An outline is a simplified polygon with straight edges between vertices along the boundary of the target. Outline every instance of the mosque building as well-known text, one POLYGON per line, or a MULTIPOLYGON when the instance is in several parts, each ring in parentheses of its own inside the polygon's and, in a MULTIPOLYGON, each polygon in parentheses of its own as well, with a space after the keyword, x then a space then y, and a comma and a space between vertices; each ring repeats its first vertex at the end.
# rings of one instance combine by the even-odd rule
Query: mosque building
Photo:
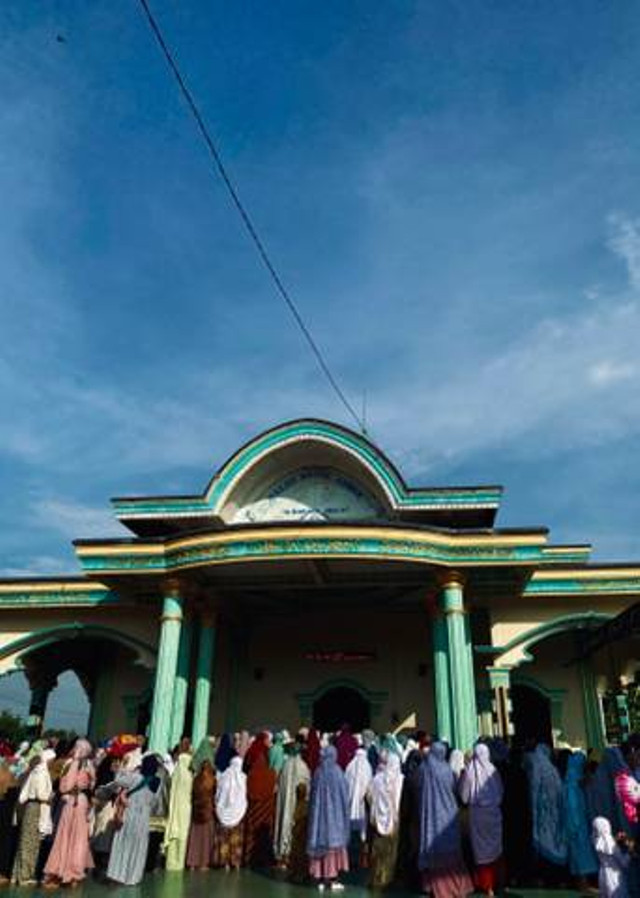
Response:
POLYGON ((595 747, 624 738, 631 726, 640 729, 640 652, 640 565, 589 564, 590 545, 553 545, 545 528, 504 529, 494 526, 503 492, 499 486, 410 488, 388 458, 365 437, 337 424, 311 419, 285 423, 255 437, 223 464, 201 495, 113 499, 114 513, 130 534, 118 539, 77 539, 74 544, 81 571, 80 576, 0 580, 0 676, 23 670, 31 688, 30 724, 36 731, 44 719, 48 697, 63 671, 75 671, 91 703, 89 735, 97 739, 119 732, 147 732, 151 747, 164 752, 186 733, 196 742, 207 732, 314 725, 328 731, 348 722, 356 729, 392 730, 415 717, 415 724, 466 750, 481 735, 515 736, 595 747))

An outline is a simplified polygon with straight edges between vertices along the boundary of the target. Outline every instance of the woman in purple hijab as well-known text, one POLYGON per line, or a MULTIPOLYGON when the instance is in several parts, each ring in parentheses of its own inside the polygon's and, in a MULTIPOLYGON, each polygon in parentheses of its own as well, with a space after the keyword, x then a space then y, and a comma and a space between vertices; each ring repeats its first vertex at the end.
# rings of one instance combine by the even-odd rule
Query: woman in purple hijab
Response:
POLYGON ((328 883, 332 890, 341 890, 344 886, 337 880, 341 871, 348 871, 349 867, 347 848, 350 837, 350 816, 348 788, 345 774, 337 763, 337 751, 332 745, 322 751, 321 762, 313 777, 311 788, 308 821, 307 846, 311 875, 322 889, 328 883))
POLYGON ((423 877, 423 887, 437 898, 463 898, 473 892, 473 886, 463 860, 461 843, 458 804, 455 793, 455 781, 454 774, 446 759, 446 746, 440 742, 435 742, 423 761, 420 771, 419 805, 420 827, 420 844, 418 865, 423 877))
POLYGON ((504 791, 501 777, 496 767, 491 763, 489 746, 480 742, 474 749, 473 756, 462 775, 459 786, 460 799, 470 808, 470 827, 473 856, 476 866, 474 878, 477 890, 493 896, 501 883, 502 873, 503 838, 502 802, 504 791))

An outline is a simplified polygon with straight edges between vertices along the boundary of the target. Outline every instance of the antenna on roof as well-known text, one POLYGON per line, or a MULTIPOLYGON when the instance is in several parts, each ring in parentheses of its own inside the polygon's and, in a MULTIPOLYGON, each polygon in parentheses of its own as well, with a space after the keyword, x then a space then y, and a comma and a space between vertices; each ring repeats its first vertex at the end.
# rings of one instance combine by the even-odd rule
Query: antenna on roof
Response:
POLYGON ((367 414, 367 393, 365 388, 363 391, 362 405, 361 422, 361 432, 363 436, 367 436, 368 434, 366 412, 367 414))

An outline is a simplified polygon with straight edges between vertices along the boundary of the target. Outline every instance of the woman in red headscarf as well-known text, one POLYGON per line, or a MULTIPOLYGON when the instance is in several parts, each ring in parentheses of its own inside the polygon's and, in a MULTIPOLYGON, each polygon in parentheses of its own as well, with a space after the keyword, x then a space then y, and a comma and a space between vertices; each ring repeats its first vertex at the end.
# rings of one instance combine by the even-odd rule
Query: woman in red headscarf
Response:
POLYGON ((263 868, 273 864, 273 838, 277 774, 268 764, 268 749, 265 741, 261 753, 255 753, 247 775, 248 810, 246 819, 244 865, 256 868, 263 868))

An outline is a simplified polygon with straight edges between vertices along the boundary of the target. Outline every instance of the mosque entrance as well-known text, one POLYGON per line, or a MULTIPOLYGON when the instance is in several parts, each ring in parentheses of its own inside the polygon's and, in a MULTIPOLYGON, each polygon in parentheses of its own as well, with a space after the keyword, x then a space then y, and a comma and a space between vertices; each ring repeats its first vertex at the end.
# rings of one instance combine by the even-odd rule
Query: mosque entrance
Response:
POLYGON ((328 690, 313 703, 313 726, 322 732, 334 732, 340 729, 344 724, 349 724, 353 732, 360 732, 370 726, 371 718, 371 711, 369 703, 356 689, 344 686, 340 686, 328 690))
POLYGON ((538 690, 530 686, 522 684, 513 684, 510 691, 512 706, 512 720, 515 741, 520 745, 543 742, 553 746, 551 707, 550 699, 538 690))

